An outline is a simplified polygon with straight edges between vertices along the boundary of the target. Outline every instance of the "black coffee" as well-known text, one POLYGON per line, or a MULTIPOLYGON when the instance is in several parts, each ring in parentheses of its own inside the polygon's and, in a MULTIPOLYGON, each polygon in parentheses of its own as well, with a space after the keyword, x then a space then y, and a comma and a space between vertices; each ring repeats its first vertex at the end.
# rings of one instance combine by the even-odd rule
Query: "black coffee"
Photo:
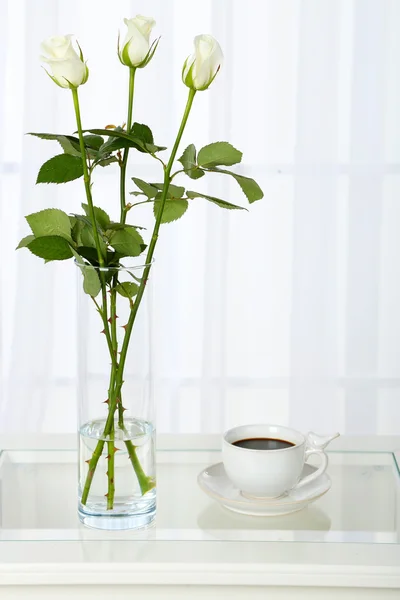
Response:
POLYGON ((239 440, 233 443, 233 445, 239 447, 248 449, 261 450, 276 450, 288 448, 294 446, 295 444, 285 440, 269 438, 251 438, 239 440))

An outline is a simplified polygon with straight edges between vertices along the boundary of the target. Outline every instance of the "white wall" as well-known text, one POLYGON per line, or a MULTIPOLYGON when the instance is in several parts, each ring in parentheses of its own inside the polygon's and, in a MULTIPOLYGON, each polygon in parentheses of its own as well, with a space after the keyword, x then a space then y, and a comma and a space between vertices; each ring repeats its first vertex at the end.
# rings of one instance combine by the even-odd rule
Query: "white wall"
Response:
MULTIPOLYGON (((219 431, 235 423, 258 420, 291 424, 299 428, 360 433, 398 433, 400 418, 400 235, 400 3, 396 0, 181 0, 126 1, 90 0, 5 0, 0 3, 0 53, 1 237, 1 366, 0 431, 73 431, 75 427, 76 327, 76 279, 72 263, 45 265, 26 251, 13 252, 26 230, 22 216, 51 205, 73 213, 84 199, 81 181, 61 186, 34 186, 37 169, 56 151, 56 145, 23 136, 26 131, 71 132, 75 129, 70 94, 54 86, 39 67, 39 42, 54 33, 76 33, 90 64, 90 80, 81 91, 84 126, 100 126, 125 120, 126 72, 115 57, 116 33, 123 17, 141 13, 155 16, 162 39, 154 61, 138 77, 134 119, 150 124, 159 143, 172 144, 186 95, 179 72, 196 33, 211 32, 220 40, 227 60, 211 89, 199 95, 182 145, 227 139, 244 152, 243 172, 259 180, 266 198, 252 206, 248 214, 228 213, 199 201, 181 221, 164 227, 157 254, 155 324, 157 332, 155 376, 159 431, 219 431)), ((95 177, 95 200, 117 216, 117 168, 95 177)), ((239 188, 216 177, 201 188, 233 202, 242 202, 239 188)), ((142 156, 134 155, 131 164, 132 175, 152 179, 160 176, 142 156)), ((144 211, 137 218, 151 219, 144 211)))

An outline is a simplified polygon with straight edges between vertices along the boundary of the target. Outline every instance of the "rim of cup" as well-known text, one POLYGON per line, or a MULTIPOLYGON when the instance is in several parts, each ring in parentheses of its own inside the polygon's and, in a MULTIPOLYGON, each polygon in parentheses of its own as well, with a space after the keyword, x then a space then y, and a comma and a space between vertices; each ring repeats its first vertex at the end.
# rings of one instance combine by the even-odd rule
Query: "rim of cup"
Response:
MULTIPOLYGON (((300 438, 301 441, 285 440, 283 441, 288 441, 293 444, 293 446, 277 449, 268 449, 268 453, 283 452, 293 450, 300 447, 305 443, 306 439, 305 435, 298 431, 292 428, 280 425, 272 424, 259 424, 254 423, 250 424, 240 425, 226 430, 223 435, 223 442, 239 451, 254 452, 263 452, 263 450, 252 448, 247 448, 239 446, 235 446, 235 442, 239 441, 244 438, 236 435, 236 439, 231 441, 226 437, 233 435, 237 431, 244 430, 248 428, 260 429, 267 428, 274 428, 288 431, 295 435, 292 437, 300 438)), ((258 433, 260 434, 253 434, 253 437, 266 437, 266 434, 258 433)), ((278 437, 273 439, 279 439, 278 437)))

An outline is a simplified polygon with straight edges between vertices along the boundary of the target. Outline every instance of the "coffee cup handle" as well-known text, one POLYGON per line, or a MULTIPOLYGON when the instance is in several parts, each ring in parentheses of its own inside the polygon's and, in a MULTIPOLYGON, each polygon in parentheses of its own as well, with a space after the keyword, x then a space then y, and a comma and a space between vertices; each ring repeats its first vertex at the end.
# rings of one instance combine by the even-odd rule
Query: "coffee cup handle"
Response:
POLYGON ((305 452, 305 463, 308 459, 313 453, 319 455, 321 459, 321 464, 317 470, 302 479, 295 485, 293 489, 297 489, 312 482, 322 475, 326 470, 328 466, 328 457, 322 448, 307 448, 305 452))
POLYGON ((303 478, 295 485, 293 489, 296 489, 308 484, 316 479, 324 473, 328 466, 328 457, 324 450, 327 445, 334 439, 338 438, 340 433, 334 433, 333 435, 323 436, 310 432, 307 436, 306 440, 305 463, 312 454, 318 454, 321 459, 321 465, 315 472, 303 478))

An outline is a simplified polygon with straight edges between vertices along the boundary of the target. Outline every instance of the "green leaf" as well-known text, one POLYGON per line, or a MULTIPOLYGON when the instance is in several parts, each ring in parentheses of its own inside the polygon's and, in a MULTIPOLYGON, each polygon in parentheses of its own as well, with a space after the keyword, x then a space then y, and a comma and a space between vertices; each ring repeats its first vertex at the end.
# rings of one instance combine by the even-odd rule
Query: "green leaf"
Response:
MULTIPOLYGON (((184 199, 177 200, 173 200, 167 199, 164 206, 163 215, 162 213, 161 223, 169 223, 174 221, 178 219, 183 216, 186 211, 188 207, 188 201, 184 199)), ((159 212, 161 206, 161 202, 157 199, 154 203, 154 214, 157 219, 159 212)))
MULTIPOLYGON (((83 226, 80 231, 80 240, 79 238, 80 244, 78 245, 94 248, 96 248, 96 244, 93 233, 93 228, 91 222, 87 223, 83 222, 83 226)), ((99 240, 100 248, 101 252, 104 257, 106 256, 107 248, 102 235, 99 231, 99 240)))
POLYGON ((82 228, 80 234, 83 247, 84 246, 95 248, 96 248, 96 246, 93 233, 92 225, 90 223, 89 225, 85 224, 82 228))
POLYGON ((58 142, 61 146, 65 153, 75 156, 81 156, 79 142, 79 138, 73 136, 53 134, 41 133, 27 133, 30 135, 46 140, 53 140, 58 142))
POLYGON ((115 156, 111 156, 100 160, 96 162, 96 165, 98 165, 102 167, 105 167, 113 163, 118 162, 118 160, 115 156))
POLYGON ((229 166, 240 162, 242 158, 242 153, 227 142, 216 142, 203 147, 199 152, 197 161, 199 166, 207 167, 208 168, 220 165, 229 166))
POLYGON ((84 292, 94 298, 98 295, 101 289, 101 284, 99 276, 95 268, 91 266, 85 266, 82 270, 84 279, 83 286, 84 292))
MULTIPOLYGON (((157 146, 151 143, 144 142, 139 138, 122 130, 119 126, 118 128, 108 130, 106 129, 91 129, 86 131, 98 135, 107 136, 111 138, 117 138, 123 143, 118 147, 133 147, 142 152, 154 153, 160 151, 167 149, 161 146, 157 146)), ((109 151, 117 149, 107 141, 100 150, 104 150, 105 148, 109 151)))
POLYGON ((71 241, 71 224, 69 216, 66 213, 59 209, 46 209, 25 217, 35 237, 50 236, 59 236, 71 241))
POLYGON ((119 266, 120 255, 117 253, 113 251, 107 250, 106 262, 109 267, 112 266, 119 266))
POLYGON ((126 228, 117 230, 113 232, 110 238, 110 243, 115 250, 117 252, 123 256, 139 256, 142 251, 142 245, 144 245, 143 239, 136 229, 127 226, 126 228))
POLYGON ((191 191, 187 191, 187 198, 193 199, 197 197, 205 199, 217 205, 222 208, 234 210, 247 210, 246 208, 233 204, 221 199, 198 192, 191 191))
POLYGON ((146 125, 135 122, 132 127, 130 133, 133 136, 141 140, 144 143, 151 144, 155 143, 151 129, 146 125))
MULTIPOLYGON (((129 147, 133 147, 132 142, 125 139, 119 138, 115 136, 115 134, 119 132, 122 134, 126 133, 122 127, 117 127, 114 129, 108 129, 103 131, 107 131, 107 139, 98 151, 99 157, 104 156, 108 156, 112 152, 125 148, 129 147), (112 130, 114 136, 110 136, 109 134, 112 130)), ((106 135, 105 133, 102 135, 106 135)))
POLYGON ((98 256, 96 248, 90 247, 88 247, 80 245, 77 249, 78 254, 87 260, 92 264, 98 265, 98 256))
POLYGON ((63 260, 71 258, 73 255, 70 245, 64 237, 57 236, 52 236, 37 237, 33 240, 27 246, 32 253, 48 261, 57 260, 63 260))
MULTIPOLYGON (((77 220, 77 224, 74 227, 73 235, 73 239, 76 240, 79 246, 85 246, 93 248, 96 248, 96 245, 93 233, 93 227, 90 219, 85 215, 74 214, 73 217, 77 220)), ((103 237, 103 233, 102 229, 98 226, 100 248, 103 256, 106 256, 107 249, 105 241, 103 237)))
POLYGON ((184 151, 182 155, 178 160, 182 165, 185 170, 188 170, 194 168, 192 167, 197 167, 196 156, 196 149, 194 144, 190 144, 184 151))
POLYGON ((237 181, 250 204, 263 198, 264 194, 260 187, 254 179, 243 176, 224 169, 219 169, 211 169, 212 172, 227 174, 233 177, 237 181))
POLYGON ((155 186, 135 177, 131 177, 137 187, 149 198, 154 198, 158 192, 158 188, 155 186))
POLYGON ((158 146, 154 144, 154 140, 152 132, 150 128, 146 125, 135 122, 131 128, 130 135, 138 139, 142 142, 144 147, 144 151, 151 153, 153 153, 167 149, 166 147, 158 146))
POLYGON ((191 179, 195 180, 200 178, 204 176, 205 172, 205 171, 199 168, 194 168, 184 172, 186 173, 184 174, 188 175, 191 179))
POLYGON ((70 219, 75 219, 74 225, 76 222, 77 221, 84 223, 82 224, 89 225, 91 228, 91 222, 89 218, 85 215, 76 214, 72 214, 71 216, 70 214, 70 219))
MULTIPOLYGON (((185 188, 181 186, 177 186, 172 184, 170 184, 168 189, 167 198, 177 199, 182 198, 183 195, 185 191, 185 188)), ((161 191, 163 190, 164 184, 160 183, 152 183, 151 185, 161 191)))
POLYGON ((91 148, 97 150, 99 150, 102 145, 104 144, 104 140, 103 137, 96 135, 86 135, 84 136, 83 136, 85 147, 91 148))
POLYGON ((100 279, 98 273, 96 269, 90 265, 86 264, 78 252, 72 250, 73 255, 75 259, 77 265, 80 269, 82 273, 83 277, 83 288, 85 293, 93 297, 97 296, 101 289, 101 284, 100 279))
MULTIPOLYGON (((104 210, 99 207, 93 207, 96 221, 98 225, 99 225, 101 229, 106 230, 110 224, 111 220, 108 214, 104 210)), ((82 207, 84 210, 88 218, 91 220, 90 210, 87 204, 82 203, 82 207)))
POLYGON ((85 265, 84 267, 80 267, 83 275, 83 286, 84 292, 94 298, 98 295, 101 289, 101 284, 99 276, 95 268, 89 265, 85 265))
POLYGON ((74 217, 70 217, 71 224, 72 228, 71 233, 72 238, 74 241, 78 246, 82 245, 81 238, 81 232, 85 225, 83 222, 74 217))
POLYGON ((136 295, 139 289, 138 285, 132 282, 119 282, 115 289, 122 296, 128 298, 130 298, 136 295))
POLYGON ((190 144, 184 151, 181 157, 178 159, 181 163, 184 169, 186 175, 187 175, 192 179, 198 179, 205 175, 205 171, 201 169, 197 166, 196 157, 196 149, 194 144, 190 144))
POLYGON ((118 223, 111 222, 108 227, 108 230, 118 230, 126 228, 133 228, 137 230, 146 230, 146 228, 140 226, 117 222, 118 223))
POLYGON ((54 157, 43 164, 39 171, 36 183, 63 183, 80 178, 83 174, 83 167, 81 158, 77 156, 73 156, 69 154, 62 154, 54 157))
POLYGON ((35 239, 35 236, 33 235, 28 235, 21 239, 16 249, 27 247, 31 241, 35 239))

